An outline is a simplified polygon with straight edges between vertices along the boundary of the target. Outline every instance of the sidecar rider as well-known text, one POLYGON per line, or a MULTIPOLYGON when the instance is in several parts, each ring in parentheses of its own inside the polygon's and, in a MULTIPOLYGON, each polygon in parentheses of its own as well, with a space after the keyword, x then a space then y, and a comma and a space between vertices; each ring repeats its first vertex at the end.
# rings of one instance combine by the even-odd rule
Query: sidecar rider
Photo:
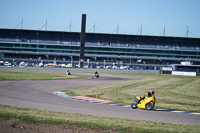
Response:
POLYGON ((152 89, 152 91, 151 89, 149 93, 148 91, 145 95, 140 97, 140 101, 139 99, 138 102, 139 104, 141 100, 145 99, 145 97, 150 97, 155 94, 155 90, 152 89))

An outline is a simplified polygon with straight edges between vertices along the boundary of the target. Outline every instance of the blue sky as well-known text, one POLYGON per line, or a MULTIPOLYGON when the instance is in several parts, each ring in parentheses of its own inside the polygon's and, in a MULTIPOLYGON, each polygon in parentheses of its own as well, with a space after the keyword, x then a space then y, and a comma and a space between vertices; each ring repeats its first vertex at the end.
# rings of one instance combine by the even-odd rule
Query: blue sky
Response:
MULTIPOLYGON (((31 29, 38 30, 47 22, 48 26, 48 30, 62 31, 70 25, 70 20, 72 26, 71 30, 77 32, 81 31, 81 14, 87 14, 87 19, 86 32, 93 32, 94 22, 96 27, 94 32, 101 33, 117 33, 117 25, 119 25, 119 34, 127 34, 140 35, 140 29, 142 24, 142 35, 153 35, 158 36, 163 35, 164 27, 165 25, 166 32, 166 36, 175 36, 182 37, 186 36, 187 27, 189 27, 189 37, 196 37, 200 38, 200 0, 0 0, 0 28, 15 28, 20 22, 23 17, 23 29, 31 29)), ((41 30, 45 30, 44 26, 41 30)), ((68 29, 65 31, 69 31, 69 27, 68 29)), ((21 28, 20 26, 16 28, 21 28)))

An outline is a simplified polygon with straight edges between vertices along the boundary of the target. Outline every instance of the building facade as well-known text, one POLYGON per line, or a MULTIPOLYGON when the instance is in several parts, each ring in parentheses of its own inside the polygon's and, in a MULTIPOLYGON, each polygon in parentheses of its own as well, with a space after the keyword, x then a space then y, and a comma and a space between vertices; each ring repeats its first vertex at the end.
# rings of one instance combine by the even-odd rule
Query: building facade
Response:
MULTIPOLYGON (((183 61, 190 61, 194 63, 192 64, 200 65, 200 38, 186 38, 178 37, 156 36, 133 35, 115 34, 89 33, 86 33, 85 48, 85 62, 105 63, 128 64, 147 64, 160 65, 179 64, 183 61)), ((78 62, 80 53, 80 32, 66 32, 50 31, 30 30, 8 29, 0 29, 0 60, 12 60, 35 61, 56 61, 65 62, 69 61, 78 62)))

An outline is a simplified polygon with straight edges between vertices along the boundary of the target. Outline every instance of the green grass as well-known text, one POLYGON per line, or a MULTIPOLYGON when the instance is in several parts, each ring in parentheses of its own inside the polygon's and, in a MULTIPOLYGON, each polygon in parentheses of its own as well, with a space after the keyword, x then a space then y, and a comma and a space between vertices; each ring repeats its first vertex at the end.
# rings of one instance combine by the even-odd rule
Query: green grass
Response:
POLYGON ((120 104, 130 105, 132 102, 132 98, 136 96, 141 96, 151 89, 155 89, 156 93, 155 92, 156 100, 156 104, 155 108, 164 109, 168 109, 185 111, 196 112, 200 112, 200 77, 196 77, 174 76, 169 75, 151 74, 109 74, 110 75, 135 77, 142 78, 144 79, 139 80, 123 82, 119 83, 106 85, 102 85, 98 86, 85 88, 69 90, 66 91, 67 94, 73 96, 79 96, 77 95, 92 97, 114 101, 115 103, 120 104))
MULTIPOLYGON (((92 87, 78 89, 74 89, 66 92, 68 93, 66 94, 74 96, 77 95, 88 96, 115 101, 115 103, 124 104, 130 105, 132 101, 132 97, 142 95, 151 89, 156 89, 156 104, 155 108, 171 109, 196 112, 200 112, 200 104, 199 100, 200 96, 200 77, 170 76, 172 75, 146 74, 123 74, 105 73, 101 73, 101 75, 122 76, 134 77, 143 78, 140 80, 130 81, 113 84, 103 85, 92 87)), ((179 132, 183 133, 192 132, 200 132, 200 125, 183 125, 148 121, 117 118, 95 116, 60 112, 46 111, 35 109, 21 108, 17 107, 13 107, 5 105, 0 105, 0 117, 7 120, 13 120, 14 122, 9 125, 14 127, 15 121, 20 121, 27 123, 38 124, 42 123, 47 124, 63 125, 80 126, 90 128, 92 129, 115 130, 126 132, 179 132)), ((34 73, 34 71, 28 72, 6 71, 0 70, 0 80, 46 80, 59 79, 82 78, 81 77, 62 75, 51 74, 43 73, 34 73)))
POLYGON ((161 133, 168 132, 175 132, 179 133, 198 132, 200 131, 200 125, 187 125, 173 124, 158 122, 156 122, 141 120, 124 119, 120 118, 105 117, 86 115, 60 112, 46 111, 35 109, 21 108, 17 107, 13 107, 5 105, 0 105, 0 117, 6 120, 11 120, 20 121, 25 123, 40 124, 40 123, 47 124, 64 125, 77 126, 86 127, 90 129, 95 129, 112 130, 116 130, 126 132, 133 132, 131 131, 140 132, 153 132, 158 133, 163 132, 161 133))
POLYGON ((77 79, 84 78, 84 77, 76 76, 70 75, 72 76, 66 75, 50 74, 46 73, 34 73, 34 71, 28 72, 11 71, 6 71, 0 70, 0 80, 56 80, 71 79, 77 79))

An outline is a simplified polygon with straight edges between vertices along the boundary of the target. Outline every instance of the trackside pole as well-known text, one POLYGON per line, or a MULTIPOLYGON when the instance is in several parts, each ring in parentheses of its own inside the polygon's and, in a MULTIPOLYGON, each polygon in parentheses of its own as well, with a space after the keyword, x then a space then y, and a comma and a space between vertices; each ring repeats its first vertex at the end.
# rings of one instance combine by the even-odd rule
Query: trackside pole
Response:
POLYGON ((85 40, 86 34, 85 36, 86 22, 86 14, 82 14, 82 23, 81 28, 80 43, 81 43, 80 46, 80 50, 79 63, 79 67, 82 68, 83 68, 84 62, 84 54, 85 44, 85 40))

